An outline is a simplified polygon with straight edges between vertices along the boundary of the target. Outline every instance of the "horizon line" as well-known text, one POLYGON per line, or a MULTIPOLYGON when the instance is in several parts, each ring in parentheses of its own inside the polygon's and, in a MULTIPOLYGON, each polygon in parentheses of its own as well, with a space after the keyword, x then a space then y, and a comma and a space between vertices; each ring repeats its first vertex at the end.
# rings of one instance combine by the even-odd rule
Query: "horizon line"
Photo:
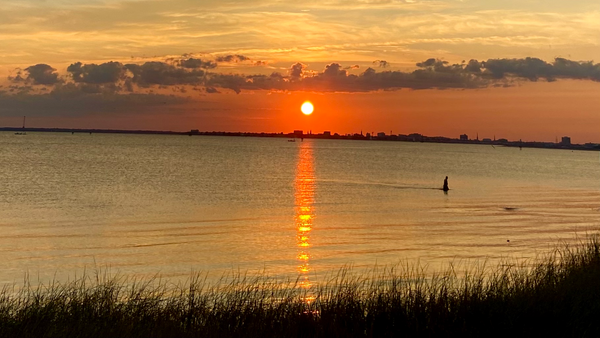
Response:
MULTIPOLYGON (((392 140, 402 141, 393 138, 405 137, 424 138, 424 140, 418 140, 433 142, 437 141, 453 141, 477 144, 481 143, 485 144, 490 143, 502 145, 502 143, 541 144, 568 145, 573 146, 596 145, 600 145, 600 143, 590 142, 580 144, 574 143, 552 142, 548 141, 510 140, 503 138, 486 138, 466 139, 454 138, 446 136, 428 136, 420 133, 400 134, 387 134, 384 132, 363 135, 362 131, 359 133, 351 133, 341 134, 325 130, 321 133, 313 134, 311 130, 308 134, 299 129, 289 132, 260 132, 238 131, 201 131, 198 129, 191 129, 187 131, 162 130, 150 129, 122 129, 100 128, 76 128, 54 127, 11 127, 1 126, 0 132, 28 131, 33 132, 94 132, 101 133, 160 134, 183 135, 247 136, 255 136, 266 135, 277 136, 315 138, 314 136, 321 138, 344 138, 342 139, 354 138, 370 140, 392 140), (296 133, 298 131, 302 132, 302 134, 296 133)), ((570 140, 570 136, 563 136, 570 140)))

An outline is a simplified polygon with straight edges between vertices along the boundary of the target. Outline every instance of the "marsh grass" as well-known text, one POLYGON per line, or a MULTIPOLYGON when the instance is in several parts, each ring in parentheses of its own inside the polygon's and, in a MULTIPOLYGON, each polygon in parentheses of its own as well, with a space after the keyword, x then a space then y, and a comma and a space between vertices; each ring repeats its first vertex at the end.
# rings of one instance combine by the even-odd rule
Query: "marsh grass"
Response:
POLYGON ((157 278, 148 282, 134 281, 97 272, 79 278, 69 283, 53 283, 33 287, 28 284, 18 290, 6 286, 0 294, 0 336, 5 337, 410 337, 433 336, 514 337, 552 336, 569 337, 596 337, 600 335, 600 241, 595 237, 577 247, 564 245, 530 265, 501 264, 491 271, 482 266, 459 274, 451 267, 445 272, 431 276, 419 267, 404 266, 376 269, 364 274, 354 274, 351 268, 345 268, 315 288, 303 289, 296 283, 279 283, 268 278, 237 275, 210 286, 201 275, 194 276, 185 284, 171 285, 157 278))

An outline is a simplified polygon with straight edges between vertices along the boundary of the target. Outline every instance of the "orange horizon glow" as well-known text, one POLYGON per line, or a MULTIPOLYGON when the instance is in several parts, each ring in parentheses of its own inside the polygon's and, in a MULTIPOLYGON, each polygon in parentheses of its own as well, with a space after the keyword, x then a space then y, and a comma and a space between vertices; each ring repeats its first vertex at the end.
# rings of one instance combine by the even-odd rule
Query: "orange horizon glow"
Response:
MULTIPOLYGON (((235 103, 229 96, 238 94, 225 94, 213 99, 214 104, 222 104, 228 109, 222 113, 210 115, 200 112, 186 125, 203 126, 202 130, 213 131, 290 133, 297 129, 316 134, 328 131, 341 134, 366 133, 406 134, 418 133, 428 136, 440 136, 456 138, 465 133, 471 138, 503 138, 513 140, 554 142, 557 137, 570 136, 573 143, 600 143, 600 137, 596 127, 600 122, 596 107, 600 106, 599 83, 570 80, 560 80, 555 82, 527 82, 510 88, 489 88, 470 91, 462 90, 447 90, 443 91, 432 89, 415 91, 403 90, 395 92, 352 93, 333 93, 321 94, 304 92, 260 94, 243 94, 245 107, 264 107, 260 109, 249 109, 234 116, 227 111, 242 111, 243 105, 235 103), (298 108, 307 97, 320 112, 307 118, 304 114, 298 114, 298 108)), ((14 125, 18 126, 22 122, 22 118, 14 118, 14 125)))
POLYGON ((508 88, 490 88, 467 90, 438 90, 434 89, 367 92, 363 93, 313 92, 303 91, 286 93, 261 91, 213 94, 209 99, 192 97, 189 101, 167 106, 158 105, 143 107, 143 114, 134 108, 124 114, 60 115, 56 116, 39 114, 14 112, 7 114, 0 113, 0 127, 18 127, 22 125, 23 115, 27 115, 27 128, 58 128, 154 130, 188 131, 192 129, 203 131, 286 133, 301 130, 315 134, 328 131, 341 134, 368 133, 405 134, 418 133, 428 136, 439 136, 457 138, 464 133, 473 139, 477 134, 481 138, 552 142, 564 136, 570 136, 573 144, 600 143, 600 136, 596 126, 600 125, 600 115, 596 111, 600 104, 600 83, 561 79, 554 82, 523 82, 508 88), (309 115, 298 114, 298 109, 306 100, 318 108, 318 113, 309 115))

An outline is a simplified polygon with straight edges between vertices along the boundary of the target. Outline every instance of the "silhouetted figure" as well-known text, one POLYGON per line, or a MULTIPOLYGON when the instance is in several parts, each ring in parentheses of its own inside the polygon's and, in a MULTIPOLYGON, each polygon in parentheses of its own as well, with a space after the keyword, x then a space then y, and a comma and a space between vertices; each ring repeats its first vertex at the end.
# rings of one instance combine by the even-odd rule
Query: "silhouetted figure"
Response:
POLYGON ((449 190, 448 183, 448 176, 446 176, 446 179, 445 177, 443 186, 442 190, 444 191, 448 191, 449 190))

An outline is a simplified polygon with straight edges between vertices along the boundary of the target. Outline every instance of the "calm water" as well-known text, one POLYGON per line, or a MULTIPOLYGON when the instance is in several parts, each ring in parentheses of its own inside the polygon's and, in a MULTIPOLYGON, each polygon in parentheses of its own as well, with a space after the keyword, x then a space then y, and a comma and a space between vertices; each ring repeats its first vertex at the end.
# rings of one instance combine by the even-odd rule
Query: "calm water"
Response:
POLYGON ((283 139, 129 135, 27 133, 23 136, 0 132, 0 230, 0 283, 19 283, 27 272, 36 280, 67 279, 95 267, 110 267, 112 272, 144 279, 157 274, 170 280, 185 280, 192 271, 208 271, 211 279, 238 270, 315 283, 319 277, 348 264, 360 267, 418 261, 434 270, 456 260, 498 260, 502 258, 530 258, 555 246, 560 240, 571 241, 596 232, 600 227, 600 166, 598 152, 509 148, 488 146, 364 141, 308 140, 292 143, 283 139), (439 190, 447 174, 452 191, 447 194, 439 190))

